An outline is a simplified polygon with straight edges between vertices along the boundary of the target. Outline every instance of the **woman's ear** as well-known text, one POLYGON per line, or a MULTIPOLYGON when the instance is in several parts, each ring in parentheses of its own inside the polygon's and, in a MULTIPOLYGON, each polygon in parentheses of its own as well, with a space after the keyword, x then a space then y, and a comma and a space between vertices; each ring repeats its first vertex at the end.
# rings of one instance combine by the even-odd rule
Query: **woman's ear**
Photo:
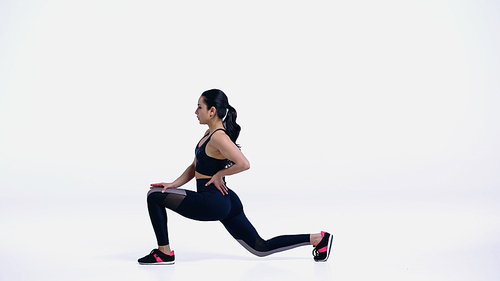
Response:
POLYGON ((209 111, 210 118, 214 117, 217 113, 217 111, 215 107, 213 106, 212 106, 209 111))

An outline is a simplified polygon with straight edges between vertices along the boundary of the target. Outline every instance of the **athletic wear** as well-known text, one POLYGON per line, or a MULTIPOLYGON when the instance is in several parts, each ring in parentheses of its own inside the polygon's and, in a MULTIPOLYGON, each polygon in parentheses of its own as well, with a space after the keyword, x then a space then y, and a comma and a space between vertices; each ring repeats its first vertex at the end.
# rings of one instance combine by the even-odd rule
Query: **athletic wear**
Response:
POLYGON ((314 260, 319 262, 322 261, 327 261, 328 258, 330 253, 331 247, 333 243, 333 237, 331 234, 322 231, 321 233, 322 237, 321 241, 316 245, 314 245, 315 247, 313 251, 314 260))
MULTIPOLYGON (((195 149, 196 161, 196 166, 195 171, 203 175, 210 176, 215 175, 219 171, 225 168, 228 163, 228 159, 218 159, 210 157, 206 153, 206 147, 212 136, 216 131, 223 130, 225 129, 218 129, 213 132, 201 146, 200 145, 201 140, 197 145, 195 149)), ((207 133, 202 139, 208 135, 207 133)))
POLYGON ((166 207, 188 218, 201 221, 220 221, 234 238, 246 249, 255 255, 261 257, 300 246, 310 245, 310 234, 288 235, 279 236, 268 240, 262 239, 244 214, 242 203, 234 191, 228 189, 228 195, 223 195, 213 184, 205 186, 209 179, 197 179, 197 192, 181 189, 166 189, 166 193, 162 193, 162 188, 154 188, 149 191, 147 199, 150 218, 157 238, 158 245, 169 245, 168 237, 166 207))
MULTIPOLYGON (((154 188, 149 191, 147 197, 148 210, 157 240, 158 245, 169 245, 168 237, 166 208, 188 218, 201 221, 220 221, 228 231, 242 246, 253 254, 260 257, 297 247, 310 244, 310 235, 306 234, 278 236, 269 240, 262 239, 244 214, 242 203, 234 191, 228 188, 228 195, 223 195, 213 184, 205 186, 211 179, 197 179, 197 192, 183 189, 167 189, 163 194, 161 187, 154 188)), ((195 150, 196 156, 196 171, 202 175, 212 176, 227 166, 228 159, 217 159, 207 156, 205 149, 214 132, 224 129, 218 129, 210 134, 204 143, 200 145, 201 139, 195 150)))
POLYGON ((138 260, 139 263, 142 264, 152 265, 153 264, 161 264, 166 265, 175 263, 175 258, 174 251, 172 251, 170 255, 168 255, 157 249, 153 249, 150 253, 150 254, 138 260))

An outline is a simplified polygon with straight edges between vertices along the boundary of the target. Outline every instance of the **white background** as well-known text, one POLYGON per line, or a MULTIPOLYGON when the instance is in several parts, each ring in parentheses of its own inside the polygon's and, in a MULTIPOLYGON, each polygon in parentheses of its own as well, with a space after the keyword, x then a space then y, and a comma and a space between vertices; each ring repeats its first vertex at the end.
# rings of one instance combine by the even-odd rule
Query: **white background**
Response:
MULTIPOLYGON (((499 190, 500 96, 500 5, 494 0, 424 1, 203 1, 24 1, 2 0, 0 10, 0 279, 66 280, 70 279, 181 280, 196 277, 216 276, 223 280, 306 280, 355 280, 368 277, 392 280, 498 280, 500 253, 499 190), (253 168, 228 179, 230 187, 241 196, 248 216, 264 238, 287 233, 331 231, 336 239, 332 256, 326 264, 314 264, 306 247, 262 259, 251 256, 228 235, 220 224, 193 222, 169 212, 170 237, 178 258, 175 267, 140 267, 135 261, 156 246, 144 201, 150 182, 173 181, 193 161, 194 147, 206 128, 198 124, 194 114, 199 94, 212 87, 224 90, 237 111, 242 131, 238 141, 253 168)), ((185 186, 194 190, 194 182, 185 186)))

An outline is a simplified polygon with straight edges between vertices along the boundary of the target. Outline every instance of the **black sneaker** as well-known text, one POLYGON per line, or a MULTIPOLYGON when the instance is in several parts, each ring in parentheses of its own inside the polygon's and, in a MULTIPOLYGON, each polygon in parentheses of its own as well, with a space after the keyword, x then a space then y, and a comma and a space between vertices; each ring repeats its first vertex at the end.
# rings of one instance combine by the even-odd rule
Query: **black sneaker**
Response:
POLYGON ((323 262, 327 261, 328 258, 330 253, 331 247, 333 243, 333 236, 327 232, 321 232, 322 236, 322 237, 321 241, 317 244, 313 250, 313 252, 314 260, 318 262, 323 262))
POLYGON ((174 264, 175 262, 175 258, 174 251, 172 251, 170 255, 168 255, 164 253, 157 249, 153 249, 150 254, 138 260, 139 264, 145 265, 149 265, 158 264, 167 265, 174 264))

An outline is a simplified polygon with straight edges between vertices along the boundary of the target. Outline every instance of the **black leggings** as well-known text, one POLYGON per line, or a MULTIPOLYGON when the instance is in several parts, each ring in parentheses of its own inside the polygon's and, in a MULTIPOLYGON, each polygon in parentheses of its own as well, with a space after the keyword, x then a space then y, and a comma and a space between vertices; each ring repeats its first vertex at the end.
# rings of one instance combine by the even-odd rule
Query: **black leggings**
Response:
POLYGON ((156 235, 157 241, 159 246, 169 245, 167 225, 167 217, 165 208, 172 210, 185 217, 196 220, 203 221, 220 221, 234 238, 245 248, 253 254, 260 257, 297 247, 310 244, 310 235, 308 234, 278 236, 269 240, 263 240, 246 217, 243 211, 243 207, 241 202, 237 195, 230 188, 227 195, 223 195, 213 184, 209 186, 204 186, 210 179, 197 179, 197 192, 183 189, 167 189, 165 193, 161 193, 162 188, 153 188, 148 192, 147 201, 150 218, 156 235))

